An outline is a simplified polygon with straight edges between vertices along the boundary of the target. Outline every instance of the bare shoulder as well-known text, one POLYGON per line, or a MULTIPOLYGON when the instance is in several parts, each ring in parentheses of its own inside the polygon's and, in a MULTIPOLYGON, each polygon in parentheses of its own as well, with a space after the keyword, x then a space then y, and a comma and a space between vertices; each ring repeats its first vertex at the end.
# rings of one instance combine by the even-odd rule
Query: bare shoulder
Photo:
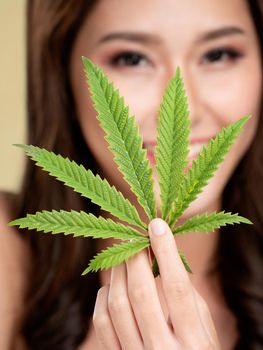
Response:
POLYGON ((15 338, 18 337, 19 322, 23 314, 23 303, 26 291, 27 277, 29 272, 30 260, 30 251, 26 244, 19 235, 16 229, 12 228, 7 225, 11 218, 11 194, 4 193, 0 192, 0 287, 0 322, 1 334, 5 335, 4 337, 0 336, 0 349, 10 349, 15 338))
POLYGON ((26 244, 16 229, 8 226, 8 223, 11 219, 11 214, 12 208, 10 199, 12 195, 7 193, 0 192, 0 252, 1 266, 8 264, 9 268, 19 268, 19 272, 25 269, 28 264, 29 254, 29 250, 26 244), (3 257, 9 258, 4 261, 3 257), (9 257, 12 257, 11 262, 9 257), (16 259, 12 258, 16 257, 16 259))

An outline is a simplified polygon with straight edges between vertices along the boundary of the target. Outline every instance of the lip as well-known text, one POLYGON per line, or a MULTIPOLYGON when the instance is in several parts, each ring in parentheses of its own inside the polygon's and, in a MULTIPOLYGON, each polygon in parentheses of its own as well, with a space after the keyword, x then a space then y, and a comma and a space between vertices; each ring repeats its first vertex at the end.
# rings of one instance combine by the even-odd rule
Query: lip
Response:
MULTIPOLYGON (((211 135, 213 136, 197 137, 190 138, 189 142, 190 144, 199 143, 208 143, 211 139, 215 137, 215 135, 211 135)), ((157 143, 155 142, 157 141, 145 141, 144 140, 143 145, 147 147, 147 145, 153 147, 155 147, 157 143)))
MULTIPOLYGON (((198 152, 193 153, 192 155, 188 157, 189 162, 185 169, 185 172, 187 172, 190 168, 192 166, 193 160, 195 160, 203 147, 208 144, 208 142, 215 136, 210 136, 208 137, 198 137, 190 138, 190 147, 199 144, 203 144, 201 148, 198 152)), ((154 148, 156 145, 156 141, 146 141, 143 143, 143 147, 146 149, 147 153, 147 157, 149 160, 152 166, 155 166, 156 164, 156 160, 154 156, 154 148)))
MULTIPOLYGON (((147 157, 149 160, 151 165, 154 166, 156 165, 156 160, 154 154, 155 153, 149 150, 145 150, 147 151, 147 157)), ((187 172, 192 165, 193 161, 194 160, 196 159, 199 153, 196 153, 191 156, 187 158, 189 162, 185 169, 185 172, 187 172)))
POLYGON ((198 143, 202 143, 206 144, 213 138, 215 138, 215 135, 211 135, 213 136, 201 137, 190 138, 190 144, 198 143))
POLYGON ((146 149, 147 153, 147 157, 149 160, 151 165, 154 166, 156 165, 156 160, 154 154, 154 152, 150 150, 146 149))

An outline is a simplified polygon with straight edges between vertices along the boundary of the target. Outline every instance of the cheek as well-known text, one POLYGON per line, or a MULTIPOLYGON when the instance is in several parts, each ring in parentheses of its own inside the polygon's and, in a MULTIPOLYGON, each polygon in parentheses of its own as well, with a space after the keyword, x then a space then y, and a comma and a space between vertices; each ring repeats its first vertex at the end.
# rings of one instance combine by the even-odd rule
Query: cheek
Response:
POLYGON ((218 116, 222 125, 227 125, 246 115, 252 115, 253 119, 258 117, 261 100, 262 90, 262 73, 258 64, 245 69, 232 71, 234 72, 227 77, 220 77, 215 81, 209 83, 210 89, 207 89, 206 94, 209 105, 213 110, 214 114, 218 116))
POLYGON ((186 211, 184 218, 186 219, 194 215, 198 214, 202 212, 209 212, 213 210, 222 210, 221 205, 221 200, 224 189, 232 175, 238 164, 248 149, 250 145, 256 130, 257 122, 257 118, 250 120, 245 126, 243 131, 235 142, 231 147, 229 152, 226 156, 223 162, 219 167, 202 192, 195 201, 191 203, 190 207, 186 211))
POLYGON ((104 70, 109 79, 114 82, 114 86, 120 91, 120 95, 124 97, 125 104, 129 106, 130 114, 135 116, 138 124, 145 124, 150 125, 158 114, 159 108, 166 83, 162 73, 155 70, 150 72, 127 72, 121 73, 104 67, 104 70))

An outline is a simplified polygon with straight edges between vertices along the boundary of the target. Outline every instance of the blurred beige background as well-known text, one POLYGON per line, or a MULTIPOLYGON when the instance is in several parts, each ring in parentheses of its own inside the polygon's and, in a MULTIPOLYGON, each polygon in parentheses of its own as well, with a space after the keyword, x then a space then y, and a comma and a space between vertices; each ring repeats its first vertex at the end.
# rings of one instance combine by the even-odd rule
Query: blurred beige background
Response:
POLYGON ((0 114, 0 190, 17 191, 20 184, 24 158, 22 152, 11 144, 25 142, 25 0, 0 0, 0 52, 0 114))

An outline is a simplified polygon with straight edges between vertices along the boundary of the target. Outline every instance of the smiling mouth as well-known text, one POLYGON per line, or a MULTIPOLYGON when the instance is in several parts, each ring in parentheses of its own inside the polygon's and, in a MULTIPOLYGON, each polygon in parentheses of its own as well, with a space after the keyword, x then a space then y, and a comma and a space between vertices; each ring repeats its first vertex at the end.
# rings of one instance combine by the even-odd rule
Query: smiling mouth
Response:
MULTIPOLYGON (((196 159, 203 148, 203 147, 207 145, 209 140, 205 140, 207 141, 202 141, 194 142, 190 143, 189 147, 190 151, 188 157, 188 163, 184 170, 185 173, 189 172, 188 171, 191 167, 194 160, 196 159)), ((147 153, 147 158, 149 159, 150 163, 153 167, 156 166, 156 161, 154 153, 154 148, 155 150, 156 143, 144 143, 143 146, 146 149, 147 153)))

